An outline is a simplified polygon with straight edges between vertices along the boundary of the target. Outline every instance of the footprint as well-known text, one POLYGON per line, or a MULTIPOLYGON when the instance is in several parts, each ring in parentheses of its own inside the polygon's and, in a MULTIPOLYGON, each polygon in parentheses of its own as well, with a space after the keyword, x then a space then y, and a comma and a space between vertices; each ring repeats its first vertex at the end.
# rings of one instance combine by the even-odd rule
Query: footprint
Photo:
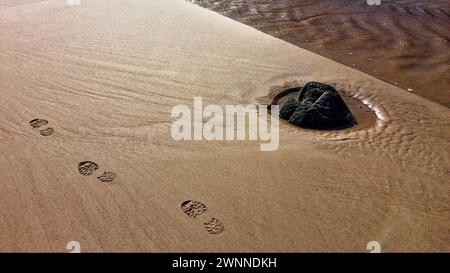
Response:
POLYGON ((100 176, 96 178, 101 182, 106 183, 110 183, 114 181, 116 177, 116 174, 112 172, 108 171, 106 171, 100 176))
POLYGON ((211 218, 211 220, 203 224, 207 232, 212 235, 214 236, 218 236, 222 234, 223 233, 225 229, 221 221, 215 218, 211 218))
POLYGON ((81 175, 85 176, 89 176, 93 174, 99 167, 95 162, 89 161, 83 161, 85 162, 80 162, 78 165, 78 170, 81 175))
MULTIPOLYGON (((208 211, 207 206, 201 202, 197 201, 188 200, 184 202, 183 202, 181 206, 182 211, 187 215, 190 217, 195 219, 195 218, 204 214, 208 211)), ((218 236, 222 234, 225 230, 224 226, 221 221, 216 218, 211 218, 209 221, 204 223, 204 227, 209 234, 214 236, 218 236)))
POLYGON ((51 135, 56 131, 52 128, 50 127, 46 129, 40 131, 40 134, 43 136, 49 136, 51 135))
MULTIPOLYGON (((78 164, 78 169, 79 173, 83 176, 90 176, 94 174, 99 168, 98 164, 94 162, 90 161, 83 161, 78 164)), ((117 176, 114 172, 108 171, 104 171, 103 174, 97 177, 98 180, 103 183, 110 183, 114 181, 115 180, 117 176)))
POLYGON ((192 218, 196 218, 196 217, 201 215, 207 211, 207 209, 206 205, 200 202, 196 201, 186 200, 188 201, 183 202, 181 206, 181 208, 185 214, 192 218))
POLYGON ((36 129, 39 128, 48 124, 48 121, 44 119, 34 119, 29 122, 29 123, 31 126, 31 127, 36 129))
MULTIPOLYGON (((49 122, 47 120, 43 119, 34 119, 29 122, 29 123, 31 127, 35 129, 39 129, 43 127, 48 125, 49 122)), ((49 136, 56 132, 55 131, 53 128, 49 127, 40 130, 40 134, 43 136, 49 136)))

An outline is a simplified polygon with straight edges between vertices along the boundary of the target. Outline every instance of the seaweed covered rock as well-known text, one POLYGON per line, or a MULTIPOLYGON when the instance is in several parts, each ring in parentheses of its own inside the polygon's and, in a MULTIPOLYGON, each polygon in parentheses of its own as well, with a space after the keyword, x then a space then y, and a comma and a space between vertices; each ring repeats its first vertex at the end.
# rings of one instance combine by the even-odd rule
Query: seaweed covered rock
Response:
POLYGON ((326 130, 335 129, 342 129, 351 127, 355 125, 356 121, 351 112, 335 88, 329 85, 316 82, 309 82, 299 90, 298 102, 290 97, 280 110, 280 117, 297 126, 305 128, 326 130))

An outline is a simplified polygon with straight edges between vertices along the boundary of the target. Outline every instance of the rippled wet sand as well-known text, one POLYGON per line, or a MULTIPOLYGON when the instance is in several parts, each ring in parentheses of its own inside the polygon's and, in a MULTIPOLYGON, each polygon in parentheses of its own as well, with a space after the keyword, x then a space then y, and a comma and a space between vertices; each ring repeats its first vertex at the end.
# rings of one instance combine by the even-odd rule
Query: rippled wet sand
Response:
POLYGON ((331 0, 326 1, 298 0, 283 0, 279 1, 267 0, 191 0, 191 1, 251 26, 269 34, 367 73, 446 106, 450 108, 450 1, 444 0, 425 1, 415 0, 382 0, 380 6, 370 6, 363 0, 331 0))

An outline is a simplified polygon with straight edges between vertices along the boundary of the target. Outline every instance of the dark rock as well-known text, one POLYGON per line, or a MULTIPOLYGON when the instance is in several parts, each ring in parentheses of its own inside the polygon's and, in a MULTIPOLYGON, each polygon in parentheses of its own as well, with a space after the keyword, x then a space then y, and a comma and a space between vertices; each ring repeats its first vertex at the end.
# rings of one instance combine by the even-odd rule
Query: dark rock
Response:
POLYGON ((310 82, 300 89, 298 98, 298 102, 293 99, 288 99, 281 109, 280 112, 280 117, 287 120, 290 123, 300 127, 314 129, 342 129, 351 127, 357 123, 351 112, 335 88, 325 84, 314 82, 310 82))
POLYGON ((300 103, 294 99, 293 98, 289 98, 283 106, 280 111, 279 116, 283 119, 284 119, 288 120, 300 105, 300 103))

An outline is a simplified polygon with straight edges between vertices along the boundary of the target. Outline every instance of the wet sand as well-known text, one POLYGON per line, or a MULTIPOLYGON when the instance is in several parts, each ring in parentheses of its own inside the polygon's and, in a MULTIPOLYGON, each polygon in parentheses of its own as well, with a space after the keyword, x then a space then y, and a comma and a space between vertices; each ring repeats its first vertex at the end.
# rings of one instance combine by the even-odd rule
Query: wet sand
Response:
POLYGON ((370 6, 363 0, 329 0, 325 1, 297 0, 283 0, 279 1, 265 0, 190 0, 195 3, 246 24, 264 32, 352 67, 378 78, 448 107, 450 107, 450 30, 450 2, 446 0, 425 1, 415 0, 383 0, 380 6, 370 6))
POLYGON ((0 117, 0 251, 44 251, 65 252, 68 241, 80 241, 82 252, 121 251, 181 252, 186 251, 243 252, 366 251, 368 241, 380 241, 383 252, 424 251, 449 251, 450 175, 450 114, 447 108, 370 76, 182 0, 151 0, 88 1, 79 6, 66 6, 63 1, 51 0, 0 9, 0 117), (229 105, 258 103, 269 100, 286 86, 299 85, 312 80, 332 84, 348 99, 357 100, 373 111, 377 119, 368 126, 351 130, 325 132, 300 129, 281 123, 279 150, 261 153, 259 141, 176 141, 171 138, 172 108, 180 104, 192 107, 194 96, 202 96, 205 104, 229 105))

